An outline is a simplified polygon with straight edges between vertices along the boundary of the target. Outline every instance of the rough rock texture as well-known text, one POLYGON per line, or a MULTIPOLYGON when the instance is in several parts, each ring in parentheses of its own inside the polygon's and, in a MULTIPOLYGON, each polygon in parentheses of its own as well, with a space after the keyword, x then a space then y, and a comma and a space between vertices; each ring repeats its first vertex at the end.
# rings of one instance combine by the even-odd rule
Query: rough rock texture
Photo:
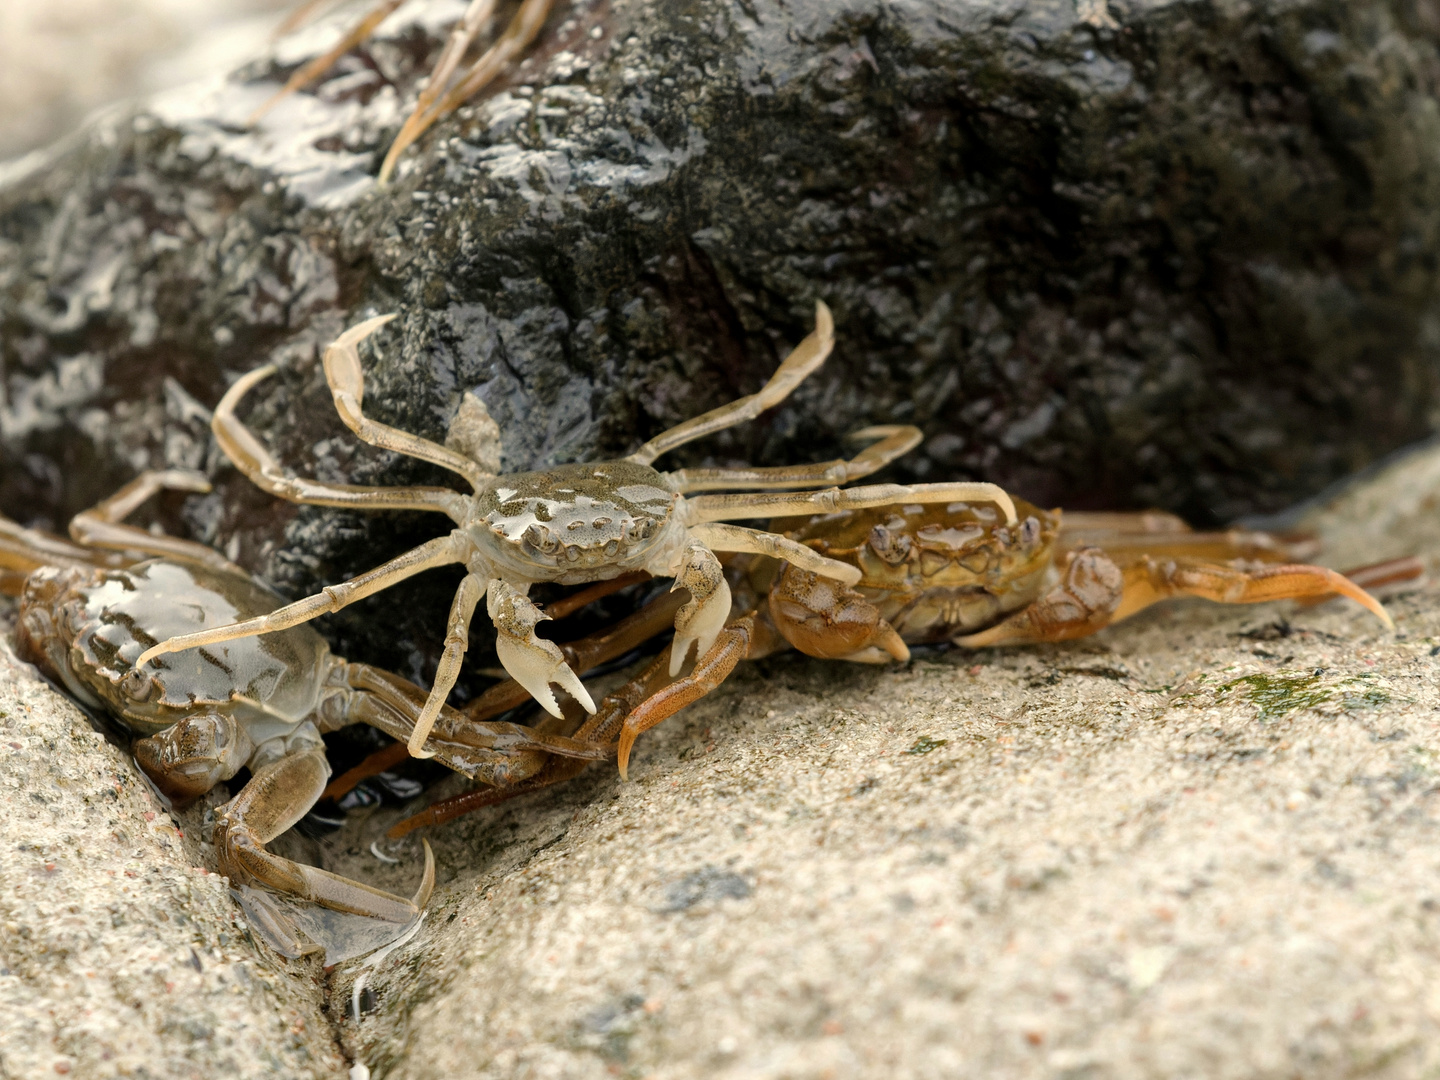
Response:
MULTIPOLYGON (((28 938, 6 929, 5 1013, 42 995, 57 1013, 0 1029, 4 1067, 25 1078, 103 1030, 146 1042, 151 1077, 194 1075, 198 1063, 264 1062, 279 1056, 281 1075, 311 1077, 344 1054, 379 1078, 1205 1078, 1431 1077, 1440 1065, 1440 587, 1391 601, 1399 635, 1390 637, 1367 615, 1339 604, 1299 611, 1283 605, 1222 609, 1200 603, 1157 608, 1097 638, 1042 648, 973 654, 926 651, 906 668, 861 667, 782 657, 743 667, 716 693, 640 739, 633 783, 599 766, 567 786, 431 830, 441 874, 431 910, 414 939, 372 965, 296 969, 287 988, 275 963, 235 936, 226 894, 190 866, 145 795, 129 780, 111 802, 111 778, 132 775, 113 748, 90 736, 73 710, 14 664, 0 670, 6 760, 0 855, 4 918, 31 928, 28 938), (105 974, 161 967, 138 1017, 130 1002, 90 988, 105 974), (154 890, 110 932, 110 896, 78 882, 154 890), (71 846, 127 836, 90 871, 71 846), (265 1008, 242 1030, 214 1023, 220 1009, 265 1008), (337 1050, 327 1056, 312 1003, 323 994, 337 1050), (301 1016, 311 1062, 301 1062, 290 1029, 301 1016), (254 1062, 222 1040, 249 1039, 254 1062)), ((1338 542, 1368 543, 1373 551, 1398 529, 1432 565, 1440 558, 1440 524, 1433 507, 1407 500, 1418 477, 1440 473, 1440 450, 1403 463, 1330 501, 1310 518, 1338 542)), ((413 887, 420 847, 414 838, 387 844, 382 832, 402 811, 354 814, 313 856, 388 889, 413 887)))
POLYGON ((184 820, 185 837, 155 798, 130 758, 94 731, 83 715, 0 643, 0 1017, 0 1076, 7 1080, 69 1075, 81 1078, 331 1077, 344 1074, 343 1061, 331 1038, 313 969, 288 964, 251 937, 222 877, 213 873, 213 852, 195 839, 195 820, 184 820))
MULTIPOLYGON (((1202 522, 1280 506, 1434 427, 1440 354, 1435 245, 1440 216, 1440 116, 1435 109, 1437 9, 1427 0, 1240 3, 807 0, 578 1, 559 5, 534 59, 489 97, 427 136, 391 190, 377 190, 369 176, 460 2, 410 5, 316 92, 287 101, 250 134, 237 126, 295 64, 324 48, 338 21, 292 39, 240 78, 168 96, 8 175, 0 187, 0 333, 6 396, 0 415, 0 510, 56 525, 146 464, 206 464, 203 415, 234 373, 274 359, 285 372, 255 394, 254 422, 293 467, 337 479, 396 482, 422 470, 355 447, 336 422, 319 380, 316 348, 361 313, 400 311, 369 364, 371 409, 381 418, 439 438, 465 389, 478 389, 504 427, 507 468, 621 452, 667 425, 754 388, 807 329, 816 297, 836 308, 842 341, 827 369, 774 416, 692 449, 694 457, 778 462, 833 454, 843 433, 865 422, 914 420, 931 438, 901 471, 920 478, 984 476, 1044 503, 1167 506, 1202 522)), ((273 508, 229 473, 226 486, 189 521, 295 594, 358 571, 433 532, 434 522, 273 508)), ((343 649, 426 678, 450 581, 437 577, 330 626, 343 649)))

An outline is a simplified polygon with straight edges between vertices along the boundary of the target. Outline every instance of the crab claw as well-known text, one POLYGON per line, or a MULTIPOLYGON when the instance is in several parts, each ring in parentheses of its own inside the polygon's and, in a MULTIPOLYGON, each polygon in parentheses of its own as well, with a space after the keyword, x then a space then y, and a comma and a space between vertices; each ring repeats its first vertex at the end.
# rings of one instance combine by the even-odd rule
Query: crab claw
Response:
POLYGON ((553 717, 562 718, 562 713, 550 685, 555 683, 568 692, 591 714, 596 713, 596 705, 580 679, 566 663, 558 645, 535 636, 534 628, 539 622, 551 619, 524 595, 503 581, 492 580, 487 591, 487 610, 498 631, 496 648, 502 667, 553 717))
POLYGON ((691 540, 682 553, 671 591, 683 588, 690 592, 692 599, 681 608, 675 619, 675 635, 672 648, 669 674, 673 677, 678 675, 690 653, 692 644, 696 645, 696 658, 706 654, 725 625, 731 611, 731 593, 718 560, 705 544, 691 540))
POLYGON ((894 660, 903 662, 911 658, 908 647, 891 624, 882 617, 880 610, 860 593, 834 580, 787 564, 772 586, 768 599, 769 616, 782 636, 801 652, 818 658, 877 664, 894 660))

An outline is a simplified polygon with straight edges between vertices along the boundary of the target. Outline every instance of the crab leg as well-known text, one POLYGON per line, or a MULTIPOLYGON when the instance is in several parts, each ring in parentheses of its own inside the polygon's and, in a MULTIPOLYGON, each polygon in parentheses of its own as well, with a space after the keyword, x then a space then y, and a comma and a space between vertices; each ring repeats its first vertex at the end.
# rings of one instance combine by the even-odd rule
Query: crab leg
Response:
POLYGON ((282 630, 335 611, 428 569, 465 561, 465 551, 457 553, 452 534, 428 542, 358 577, 334 586, 327 586, 319 593, 252 619, 170 638, 147 649, 135 662, 137 669, 158 656, 201 646, 282 630))
MULTIPOLYGON (((612 628, 560 646, 568 666, 579 675, 629 652, 672 626, 676 614, 686 597, 671 591, 660 595, 612 628)), ((512 725, 481 723, 532 700, 531 693, 512 678, 491 687, 463 708, 465 720, 486 733, 496 728, 509 729, 512 725)), ((377 724, 401 742, 376 752, 328 785, 325 797, 337 798, 367 778, 393 767, 409 757, 405 744, 410 734, 409 727, 401 734, 377 724)), ((565 738, 516 724, 519 731, 529 734, 545 751, 571 759, 595 757, 595 739, 565 738)), ((471 743, 471 739, 449 732, 446 707, 437 723, 430 745, 438 738, 471 743)), ((575 597, 568 597, 547 608, 547 612, 563 611, 575 597)), ((376 671, 391 683, 403 683, 396 675, 376 671)), ((424 691, 404 683, 418 700, 423 699, 424 691)), ((507 771, 512 780, 522 767, 512 765, 507 771)), ((505 742, 506 753, 515 753, 509 742, 505 742)), ((363 688, 373 689, 368 676, 363 688)))
POLYGON ((463 476, 477 490, 489 476, 477 463, 464 455, 416 435, 364 417, 361 407, 364 393, 364 382, 358 354, 358 345, 377 330, 396 318, 396 313, 371 318, 350 328, 325 349, 323 360, 324 370, 337 412, 344 423, 364 442, 433 463, 463 476))
MULTIPOLYGON (((554 0, 523 0, 522 4, 503 33, 481 57, 468 69, 457 84, 436 104, 418 104, 392 144, 383 162, 377 180, 382 187, 387 183, 401 154, 433 124, 463 104, 501 74, 529 45, 539 33, 549 15, 554 0)), ((455 32, 447 45, 425 94, 442 89, 464 49, 488 15, 477 3, 472 3, 456 32, 469 37, 457 44, 455 32), (441 66, 448 63, 448 68, 442 73, 441 66), (452 56, 452 44, 457 49, 452 56)))
POLYGON ((161 491, 209 492, 212 485, 201 475, 180 470, 154 471, 147 470, 110 497, 71 519, 68 532, 75 542, 86 547, 118 551, 137 551, 151 556, 172 558, 203 565, 222 573, 246 574, 240 568, 206 545, 164 535, 156 535, 135 526, 123 524, 123 519, 146 501, 161 491))
POLYGON ((673 427, 648 442, 624 460, 649 465, 659 456, 693 440, 750 420, 782 401, 825 361, 833 348, 834 340, 833 318, 829 309, 822 301, 817 301, 815 329, 789 355, 759 392, 739 399, 673 427))
POLYGON ((440 117, 438 113, 432 118, 428 115, 441 95, 448 87, 451 78, 470 45, 493 16, 497 0, 472 0, 465 13, 452 29, 444 47, 414 107, 393 143, 382 166, 379 181, 382 185, 388 182, 400 154, 440 117))
POLYGON ((774 489, 845 484, 871 474, 919 445, 923 438, 920 429, 907 425, 885 425, 869 427, 852 433, 846 438, 852 441, 879 439, 853 458, 800 466, 744 469, 681 469, 664 474, 675 492, 745 489, 774 489))
POLYGON ((739 519, 820 514, 905 503, 987 502, 997 504, 1006 515, 1007 523, 1014 524, 1017 519, 1011 497, 998 485, 980 482, 948 482, 912 485, 879 484, 846 489, 831 488, 815 492, 738 495, 703 495, 687 500, 689 520, 697 523, 739 519))
MULTIPOLYGON (((629 717, 653 699, 654 707, 641 714, 642 729, 634 731, 629 743, 644 730, 658 723, 721 683, 746 649, 738 635, 749 634, 751 619, 746 616, 723 630, 710 650, 697 661, 695 674, 673 683, 669 674, 671 650, 668 646, 631 680, 603 699, 597 711, 575 732, 574 739, 607 746, 622 731, 629 717), (669 685, 673 692, 656 701, 657 693, 669 685)), ((400 822, 387 831, 387 837, 397 839, 418 828, 443 823, 473 811, 574 778, 584 769, 586 762, 572 758, 551 757, 539 774, 505 789, 477 789, 435 803, 422 812, 400 822)))
POLYGON ((1084 548, 1067 554, 1062 569, 1063 581, 1047 595, 988 630, 955 638, 956 644, 973 647, 1065 640, 1089 635, 1160 600, 1187 594, 1225 603, 1251 603, 1339 594, 1359 602, 1393 630, 1393 623, 1383 607, 1356 584, 1332 570, 1308 565, 1243 565, 1216 563, 1197 559, 1140 557, 1121 568, 1100 548, 1084 548))
POLYGON ((0 517, 0 594, 20 596, 25 579, 31 572, 42 567, 56 567, 64 569, 104 566, 124 567, 131 564, 132 560, 117 554, 90 551, 58 536, 37 530, 27 529, 8 519, 0 517))
POLYGON ((727 524, 710 523, 690 527, 689 534, 693 539, 716 551, 739 552, 765 555, 783 560, 801 568, 852 585, 858 582, 863 573, 855 566, 822 556, 803 544, 780 535, 727 524))
MULTIPOLYGON (((718 634, 711 648, 699 657, 691 674, 652 694, 625 717, 617 746, 617 760, 622 781, 628 778, 628 759, 634 743, 638 736, 710 692, 721 684, 748 651, 754 621, 753 615, 743 617, 725 628, 718 634)), ((677 671, 672 655, 670 670, 672 677, 677 671)))
POLYGON ((216 814, 215 843, 221 869, 236 884, 258 884, 336 910, 402 923, 410 922, 424 908, 434 884, 434 858, 427 845, 424 877, 415 898, 409 900, 314 867, 299 864, 267 852, 263 846, 299 821, 318 799, 330 772, 323 749, 317 748, 291 754, 257 768, 243 790, 216 814))
MULTIPOLYGON (((585 760, 606 760, 612 749, 511 723, 472 721, 448 705, 443 705, 426 745, 436 759, 449 768, 494 787, 509 787, 525 780, 540 770, 553 754, 585 760)), ((377 774, 408 756, 405 745, 414 731, 427 695, 423 690, 390 673, 364 664, 346 663, 342 674, 346 686, 330 689, 322 706, 325 715, 336 717, 322 731, 357 722, 366 723, 397 739, 398 758, 358 775, 347 774, 330 782, 324 792, 325 797, 338 798, 367 776, 377 774)))
POLYGON ((407 743, 407 748, 411 755, 418 758, 427 758, 434 755, 423 750, 424 743, 457 679, 468 644, 470 622, 478 602, 486 594, 487 579, 472 572, 463 579, 455 594, 448 620, 444 649, 436 670, 431 690, 407 743))
POLYGON ((323 483, 315 480, 288 476, 261 443, 235 416, 234 409, 250 388, 274 374, 277 369, 271 364, 247 373, 234 383, 216 407, 211 426, 218 444, 234 465, 262 490, 292 502, 366 509, 407 509, 444 513, 457 523, 463 521, 468 502, 465 496, 449 488, 437 487, 391 488, 323 483))

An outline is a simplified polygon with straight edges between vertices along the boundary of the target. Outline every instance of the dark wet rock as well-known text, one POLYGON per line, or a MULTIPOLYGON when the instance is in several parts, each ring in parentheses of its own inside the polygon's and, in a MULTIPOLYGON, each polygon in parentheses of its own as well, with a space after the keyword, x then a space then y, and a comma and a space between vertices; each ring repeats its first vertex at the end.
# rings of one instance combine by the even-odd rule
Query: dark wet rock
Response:
MULTIPOLYGON (((323 35, 313 34, 235 80, 171 96, 10 172, 0 189, 0 327, 6 392, 0 419, 0 510, 29 522, 56 525, 149 463, 210 467, 221 487, 185 508, 186 523, 296 595, 370 566, 444 527, 443 521, 278 507, 217 462, 203 418, 234 374, 270 360, 284 370, 255 394, 251 421, 293 468, 337 481, 394 483, 435 476, 429 469, 357 446, 332 415, 316 348, 364 313, 401 312, 367 360, 369 410, 384 420, 440 440, 464 390, 477 389, 503 427, 507 469, 621 453, 674 422, 756 388, 808 326, 817 297, 835 308, 841 343, 825 370, 773 415, 684 451, 685 460, 788 462, 839 453, 844 432, 874 421, 915 421, 930 439, 897 473, 912 478, 986 477, 1046 504, 1168 507, 1203 521, 1279 507, 1432 428, 1440 398, 1436 236, 1440 223, 1440 117, 1434 107, 1440 14, 1431 2, 1172 3, 697 0, 662 3, 560 3, 535 58, 486 100, 428 135, 387 191, 368 180, 444 30, 440 20, 398 28, 248 134, 235 125, 323 35)), ((417 657, 436 652, 452 578, 435 573, 330 624, 343 649, 426 676, 417 657)))

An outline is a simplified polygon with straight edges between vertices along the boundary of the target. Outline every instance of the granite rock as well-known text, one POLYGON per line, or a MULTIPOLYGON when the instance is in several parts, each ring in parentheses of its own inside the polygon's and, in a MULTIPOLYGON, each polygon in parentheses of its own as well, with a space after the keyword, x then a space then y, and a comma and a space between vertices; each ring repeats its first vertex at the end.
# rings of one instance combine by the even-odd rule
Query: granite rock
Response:
POLYGON ((134 1077, 175 1080, 215 1077, 336 1078, 346 1070, 323 1010, 322 988, 311 965, 286 962, 253 937, 199 833, 199 815, 172 819, 126 752, 107 742, 82 713, 0 643, 0 1016, 0 1077, 10 1080, 69 1075, 80 1078, 134 1077))

